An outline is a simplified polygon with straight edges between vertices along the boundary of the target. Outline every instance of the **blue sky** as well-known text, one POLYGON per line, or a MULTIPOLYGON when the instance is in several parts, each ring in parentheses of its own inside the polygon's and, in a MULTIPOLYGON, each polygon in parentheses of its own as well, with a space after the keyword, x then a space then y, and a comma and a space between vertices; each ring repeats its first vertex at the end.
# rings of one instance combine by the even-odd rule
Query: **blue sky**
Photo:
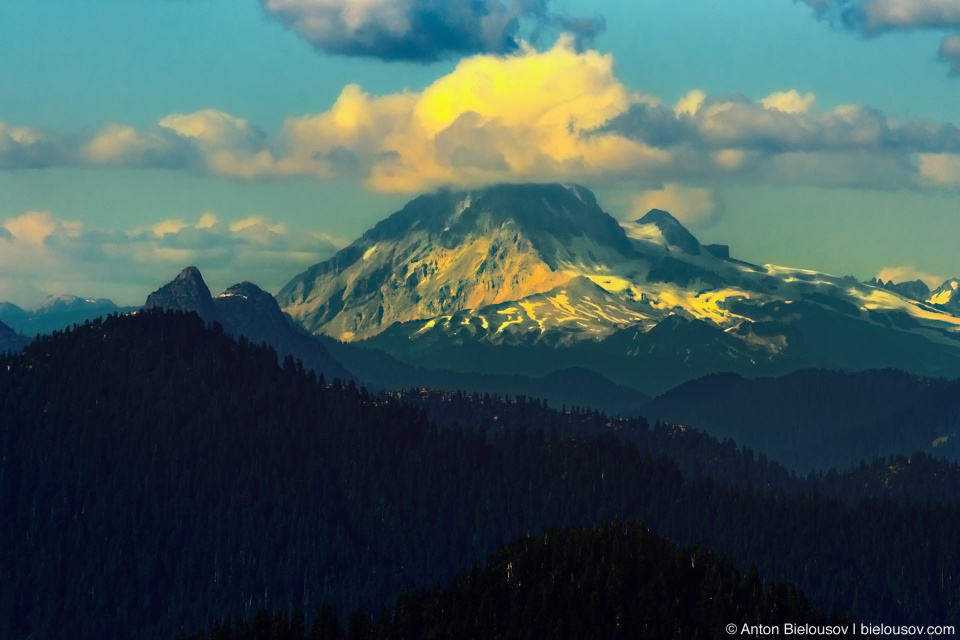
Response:
POLYGON ((199 265, 214 290, 248 279, 274 291, 306 266, 321 260, 417 194, 447 184, 464 187, 512 179, 577 181, 595 190, 605 210, 626 219, 653 205, 671 209, 704 241, 729 243, 735 256, 867 278, 879 274, 930 280, 960 275, 953 239, 960 237, 960 76, 960 4, 954 0, 660 0, 620 1, 488 0, 481 16, 472 2, 430 0, 9 0, 0 6, 0 299, 30 306, 50 292, 110 297, 121 303, 138 303, 187 264, 199 265))

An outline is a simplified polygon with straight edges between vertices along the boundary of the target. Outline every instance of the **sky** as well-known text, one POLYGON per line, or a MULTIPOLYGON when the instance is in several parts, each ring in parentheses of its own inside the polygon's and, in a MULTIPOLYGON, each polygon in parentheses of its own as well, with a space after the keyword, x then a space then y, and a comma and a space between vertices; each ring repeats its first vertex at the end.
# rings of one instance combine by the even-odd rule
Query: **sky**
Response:
POLYGON ((420 193, 510 181, 575 182, 594 190, 603 209, 623 220, 635 219, 654 206, 672 211, 702 241, 729 244, 734 257, 858 277, 926 281, 933 286, 960 273, 955 246, 960 230, 960 0, 251 0, 6 0, 0 4, 0 298, 30 308, 49 294, 66 293, 135 305, 190 263, 199 267, 213 292, 247 279, 274 293, 302 269, 321 261, 420 193))

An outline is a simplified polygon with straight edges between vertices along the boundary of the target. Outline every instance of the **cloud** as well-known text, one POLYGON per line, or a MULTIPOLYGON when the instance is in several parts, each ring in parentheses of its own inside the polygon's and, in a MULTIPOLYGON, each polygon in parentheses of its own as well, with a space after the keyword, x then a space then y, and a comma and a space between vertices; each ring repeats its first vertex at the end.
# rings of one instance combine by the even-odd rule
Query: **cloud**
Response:
POLYGON ((940 60, 948 64, 950 68, 950 75, 955 76, 960 76, 960 35, 950 35, 943 38, 939 47, 938 56, 940 60))
POLYGON ((892 281, 896 283, 909 282, 917 280, 921 280, 933 290, 938 287, 947 279, 943 277, 918 270, 913 265, 906 265, 902 266, 883 267, 875 277, 886 282, 892 281))
POLYGON ((802 95, 794 89, 783 92, 777 92, 769 95, 760 101, 762 106, 768 110, 778 111, 789 114, 804 114, 809 112, 815 101, 815 97, 813 93, 807 93, 802 95))
POLYGON ((151 231, 159 238, 163 238, 165 235, 178 233, 188 226, 188 223, 182 220, 166 220, 152 226, 151 231))
POLYGON ((194 159, 193 151, 187 141, 160 128, 137 130, 129 126, 117 124, 110 124, 100 130, 84 143, 79 151, 82 159, 76 160, 78 164, 86 163, 95 166, 149 167, 157 168, 182 168, 191 164, 194 159))
POLYGON ((59 219, 49 212, 32 211, 3 220, 0 229, 0 299, 16 299, 28 305, 50 293, 105 296, 125 304, 140 304, 150 291, 188 264, 197 265, 214 292, 247 278, 268 290, 277 290, 297 272, 330 256, 345 243, 320 231, 294 229, 261 216, 249 216, 229 224, 221 222, 215 214, 206 211, 195 222, 179 219, 162 220, 148 226, 124 231, 106 231, 86 228, 81 222, 59 219))
POLYGON ((21 169, 36 169, 71 163, 70 155, 71 147, 70 141, 52 132, 42 129, 19 126, 12 126, 0 121, 0 169, 12 170, 21 169))
POLYGON ((882 189, 960 189, 956 157, 960 156, 960 130, 950 124, 895 118, 869 106, 845 105, 821 109, 814 94, 790 88, 764 96, 712 95, 693 89, 673 105, 629 89, 615 75, 612 55, 578 50, 572 37, 565 36, 543 53, 525 45, 512 55, 474 55, 423 89, 376 96, 353 84, 344 87, 334 104, 324 112, 288 118, 278 130, 264 133, 242 118, 215 109, 165 116, 156 125, 140 128, 112 123, 91 134, 73 136, 0 124, 0 167, 9 170, 63 166, 161 168, 244 181, 358 179, 374 192, 415 193, 443 186, 468 187, 507 181, 591 181, 627 183, 633 191, 639 185, 734 183, 882 189))
POLYGON ((544 30, 557 29, 571 33, 578 42, 587 42, 604 30, 604 20, 599 17, 577 17, 549 12, 549 0, 384 0, 260 0, 266 15, 280 21, 317 49, 328 53, 379 58, 387 61, 400 60, 425 62, 477 53, 507 54, 520 49, 521 26, 532 22, 533 30, 527 37, 535 40, 544 30))
POLYGON ((47 212, 34 212, 25 213, 18 217, 5 220, 3 227, 9 233, 8 238, 23 244, 40 245, 55 231, 58 225, 47 212))
POLYGON ((800 0, 813 8, 817 16, 872 35, 886 31, 924 29, 950 29, 960 26, 960 5, 954 0, 800 0))
POLYGON ((702 90, 693 90, 684 95, 676 104, 673 109, 676 116, 679 117, 684 115, 689 116, 695 116, 697 112, 706 100, 707 96, 702 90))
POLYGON ((766 184, 783 184, 884 189, 954 186, 952 181, 931 179, 936 156, 960 154, 960 131, 955 126, 923 121, 901 121, 869 107, 843 105, 827 110, 816 109, 816 96, 791 89, 754 100, 739 96, 710 97, 694 91, 672 108, 648 103, 634 105, 603 128, 606 133, 616 132, 627 138, 666 150, 673 160, 668 166, 654 168, 650 175, 666 181, 721 179, 766 184))
MULTIPOLYGON (((954 30, 960 27, 960 3, 956 0, 795 0, 811 6, 818 17, 869 36, 875 36, 886 32, 918 30, 954 30)), ((958 36, 948 36, 940 44, 939 58, 951 66, 951 75, 958 75, 958 59, 957 44, 951 41, 958 36)))
POLYGON ((960 154, 952 153, 928 153, 917 155, 917 164, 921 178, 927 185, 950 188, 960 188, 960 154))
POLYGON ((209 109, 187 114, 173 114, 162 119, 158 124, 159 128, 170 132, 192 147, 198 163, 211 173, 244 179, 251 179, 268 170, 274 160, 269 149, 265 148, 266 136, 251 126, 248 121, 217 110, 209 109))
POLYGON ((210 212, 205 212, 201 216, 196 225, 196 228, 201 229, 211 229, 215 227, 219 224, 219 220, 217 216, 210 212))
POLYGON ((712 189, 696 187, 685 187, 675 183, 665 183, 661 189, 647 191, 633 197, 631 204, 631 212, 630 219, 638 219, 652 209, 659 209, 668 211, 681 222, 686 225, 696 226, 704 224, 710 220, 720 211, 721 207, 712 189))
POLYGON ((343 176, 363 177, 370 189, 380 192, 416 192, 448 184, 467 185, 514 180, 543 180, 629 172, 669 162, 669 154, 646 144, 595 131, 644 97, 630 91, 614 77, 612 57, 592 51, 578 52, 571 38, 563 37, 551 50, 540 53, 528 47, 510 56, 479 55, 462 60, 453 71, 422 90, 374 97, 355 85, 346 86, 329 112, 289 119, 269 144, 270 162, 251 161, 252 155, 239 156, 226 174, 235 176, 280 177, 308 176, 321 179, 343 176))

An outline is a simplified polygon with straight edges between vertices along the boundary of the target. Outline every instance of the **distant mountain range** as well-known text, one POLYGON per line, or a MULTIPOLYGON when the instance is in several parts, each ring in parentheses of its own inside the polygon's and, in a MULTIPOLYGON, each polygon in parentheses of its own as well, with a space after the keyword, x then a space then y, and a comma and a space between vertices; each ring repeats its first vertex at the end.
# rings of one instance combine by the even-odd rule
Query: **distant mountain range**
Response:
POLYGON ((128 313, 139 307, 120 307, 105 298, 82 298, 78 296, 61 294, 47 296, 40 304, 30 309, 24 309, 10 302, 0 302, 0 320, 19 333, 31 337, 66 328, 73 324, 81 324, 86 320, 114 313, 128 313))
POLYGON ((960 317, 953 314, 957 279, 928 294, 916 287, 898 287, 771 265, 758 266, 732 259, 727 245, 704 246, 669 213, 655 209, 634 222, 620 224, 601 209, 591 191, 578 185, 501 185, 467 192, 442 191, 415 199, 327 261, 298 275, 276 295, 282 309, 311 332, 376 348, 408 364, 467 373, 540 375, 583 366, 619 384, 656 395, 678 384, 717 371, 731 371, 745 376, 780 375, 802 368, 825 367, 853 370, 894 367, 920 375, 955 377, 960 375, 960 317))
MULTIPOLYGON (((642 414, 703 428, 718 437, 732 437, 799 470, 848 466, 868 457, 925 451, 957 460, 960 450, 948 392, 924 404, 931 391, 960 376, 960 280, 950 279, 933 291, 922 282, 870 282, 771 265, 755 265, 732 258, 727 245, 703 245, 670 213, 655 209, 635 221, 619 223, 601 209, 592 193, 580 185, 524 184, 457 192, 444 190, 416 198, 330 259, 296 276, 275 297, 246 281, 212 297, 199 271, 191 267, 147 298, 146 306, 193 311, 232 334, 272 345, 280 358, 293 355, 308 369, 378 389, 429 388, 544 398, 554 407, 594 407, 618 414, 642 414), (869 390, 888 387, 891 377, 875 370, 855 377, 844 373, 889 368, 905 371, 879 402, 869 390), (800 381, 818 395, 803 400, 790 391, 800 381), (832 384, 822 370, 782 379, 783 375, 810 369, 834 369, 832 384), (818 428, 805 428, 797 440, 799 415, 816 421, 818 428), (870 407, 889 407, 882 421, 870 407), (918 415, 926 416, 920 428, 909 423, 918 415), (947 406, 934 415, 922 408, 947 406)), ((30 312, 5 302, 0 307, 0 320, 29 337, 109 312, 130 312, 108 301, 55 295, 30 312)), ((5 345, 20 349, 24 339, 8 331, 5 345)))

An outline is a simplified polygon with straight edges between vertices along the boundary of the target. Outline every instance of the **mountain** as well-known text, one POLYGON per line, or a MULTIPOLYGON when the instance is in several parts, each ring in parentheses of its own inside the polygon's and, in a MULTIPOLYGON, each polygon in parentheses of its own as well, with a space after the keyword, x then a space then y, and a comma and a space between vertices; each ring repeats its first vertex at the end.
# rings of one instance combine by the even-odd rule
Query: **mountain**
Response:
POLYGON ((10 327, 0 321, 0 354, 12 352, 20 352, 31 340, 19 334, 10 327))
POLYGON ((243 336, 256 344, 266 343, 274 348, 281 359, 289 355, 301 361, 304 367, 323 374, 328 378, 352 379, 353 375, 335 359, 319 341, 295 324, 282 312, 273 296, 248 281, 231 286, 214 300, 200 272, 196 267, 188 266, 173 280, 149 295, 144 306, 144 310, 159 308, 180 311, 195 312, 207 322, 218 322, 230 335, 243 336))
POLYGON ((690 255, 699 255, 701 251, 701 246, 699 242, 679 221, 666 211, 653 209, 632 224, 631 227, 631 236, 647 239, 662 245, 675 248, 690 255))
POLYGON ((322 333, 345 341, 371 337, 394 323, 420 320, 522 299, 556 289, 575 277, 571 269, 602 271, 604 262, 620 262, 634 253, 619 224, 600 209, 592 193, 580 186, 546 185, 501 185, 469 192, 442 191, 417 198, 331 258, 294 278, 276 297, 283 309, 313 333, 322 333))
POLYGON ((48 333, 113 313, 126 313, 135 309, 134 307, 119 307, 110 300, 102 298, 93 299, 64 294, 47 296, 40 304, 28 310, 23 309, 13 303, 5 302, 0 303, 0 320, 24 335, 31 336, 48 333))
POLYGON ((510 374, 539 377, 561 370, 585 367, 617 383, 653 395, 711 372, 732 371, 745 376, 778 376, 798 369, 824 367, 852 370, 893 367, 918 375, 960 377, 960 318, 951 311, 952 284, 927 301, 914 299, 918 286, 887 287, 801 269, 747 263, 731 258, 727 245, 703 245, 666 211, 653 210, 634 222, 619 223, 601 209, 592 193, 580 186, 522 184, 420 196, 333 257, 295 277, 277 296, 280 306, 310 332, 379 349, 410 365, 465 373, 510 374))
POLYGON ((195 311, 204 321, 211 322, 220 319, 211 294, 198 269, 193 266, 188 266, 182 270, 176 278, 148 296, 143 308, 147 310, 158 308, 185 311, 195 311))

